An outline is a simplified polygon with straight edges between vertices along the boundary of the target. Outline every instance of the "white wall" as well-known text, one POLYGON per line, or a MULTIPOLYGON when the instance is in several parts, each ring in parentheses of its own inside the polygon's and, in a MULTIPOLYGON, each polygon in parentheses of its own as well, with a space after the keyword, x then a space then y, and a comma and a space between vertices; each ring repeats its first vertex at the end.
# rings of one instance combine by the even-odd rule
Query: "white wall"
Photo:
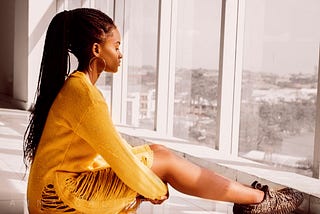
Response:
POLYGON ((13 80, 13 61, 14 47, 13 49, 14 43, 14 9, 15 1, 0 1, 0 27, 1 31, 0 50, 0 93, 5 95, 12 96, 13 80))
POLYGON ((6 48, 0 53, 0 69, 7 72, 0 72, 0 93, 6 94, 12 97, 12 103, 17 107, 23 109, 28 109, 34 100, 35 93, 37 85, 40 66, 46 30, 52 18, 56 13, 58 5, 57 6, 56 0, 27 0, 16 0, 14 1, 5 1, 1 2, 1 9, 4 8, 3 12, 0 14, 2 29, 7 29, 5 43, 3 39, 1 41, 6 44, 0 44, 6 48), (6 62, 6 68, 4 69, 1 62, 6 62), (6 53, 6 58, 2 57, 6 53))
POLYGON ((13 60, 14 64, 13 69, 13 100, 15 100, 18 107, 22 108, 26 108, 25 104, 27 101, 27 94, 28 92, 27 87, 28 83, 27 81, 28 69, 27 65, 28 57, 28 1, 15 0, 14 17, 14 51, 13 60))
POLYGON ((33 102, 37 85, 39 72, 43 49, 46 32, 49 24, 51 20, 56 13, 58 5, 55 0, 29 0, 28 11, 28 19, 29 17, 28 24, 28 77, 27 81, 28 85, 27 90, 28 90, 27 99, 27 105, 29 105, 33 102))

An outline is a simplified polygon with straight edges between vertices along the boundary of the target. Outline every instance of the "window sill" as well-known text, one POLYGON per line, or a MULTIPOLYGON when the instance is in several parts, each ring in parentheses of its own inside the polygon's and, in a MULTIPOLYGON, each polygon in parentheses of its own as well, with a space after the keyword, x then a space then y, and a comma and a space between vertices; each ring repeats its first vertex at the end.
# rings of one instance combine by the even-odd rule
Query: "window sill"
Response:
POLYGON ((320 180, 290 172, 279 170, 264 164, 255 162, 239 157, 227 156, 218 152, 219 151, 203 146, 190 144, 186 141, 175 138, 165 138, 152 131, 130 128, 131 127, 117 126, 118 130, 122 133, 124 138, 132 145, 138 145, 148 143, 152 143, 161 144, 175 151, 182 156, 196 164, 214 171, 239 182, 249 184, 253 181, 256 180, 269 185, 275 189, 285 187, 290 187, 298 190, 304 193, 305 199, 299 209, 302 213, 319 213, 320 207, 320 180))

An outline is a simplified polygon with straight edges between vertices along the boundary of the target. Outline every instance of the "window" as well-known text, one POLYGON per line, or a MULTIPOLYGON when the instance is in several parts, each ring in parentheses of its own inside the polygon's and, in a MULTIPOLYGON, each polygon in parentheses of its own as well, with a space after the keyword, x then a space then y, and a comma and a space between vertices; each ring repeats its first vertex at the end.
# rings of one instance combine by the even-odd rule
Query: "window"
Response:
POLYGON ((129 125, 140 128, 153 129, 155 121, 154 117, 155 113, 155 101, 154 92, 156 88, 157 78, 157 56, 158 34, 158 21, 159 1, 141 0, 136 0, 134 1, 125 1, 125 14, 126 18, 125 23, 125 33, 124 37, 126 37, 128 67, 127 78, 127 105, 134 106, 138 106, 138 108, 127 108, 126 120, 129 125), (127 117, 132 116, 139 115, 135 119, 127 117))
POLYGON ((192 143, 207 145, 211 147, 215 147, 216 120, 218 79, 220 36, 221 14, 221 0, 204 0, 200 1, 192 0, 177 0, 177 16, 176 55, 175 86, 174 109, 173 136, 190 141, 192 143))
POLYGON ((239 154, 244 157, 270 164, 305 175, 312 176, 312 167, 316 117, 316 105, 319 58, 320 18, 319 8, 320 4, 319 0, 311 0, 307 3, 296 0, 263 0, 259 1, 247 0, 246 4, 244 44, 241 109, 239 154))
POLYGON ((318 9, 320 5, 319 0, 311 0, 306 4, 296 0, 262 0, 258 2, 254 0, 238 1, 205 0, 200 1, 192 0, 123 0, 115 1, 93 0, 89 1, 59 0, 56 7, 62 9, 90 6, 100 9, 114 18, 122 36, 122 50, 124 57, 119 74, 102 74, 97 85, 110 104, 112 95, 112 115, 117 124, 153 130, 162 136, 182 138, 187 142, 209 146, 227 154, 235 154, 239 150, 239 155, 243 157, 277 166, 306 175, 311 176, 313 164, 319 159, 316 152, 314 158, 314 140, 316 131, 316 101, 318 85, 319 60, 320 16, 318 9), (217 104, 219 96, 228 100, 222 99, 217 104), (219 132, 220 146, 216 134, 219 132), (219 56, 220 46, 223 56, 219 56), (218 90, 218 80, 222 87, 218 90), (218 115, 218 106, 222 106, 218 115))

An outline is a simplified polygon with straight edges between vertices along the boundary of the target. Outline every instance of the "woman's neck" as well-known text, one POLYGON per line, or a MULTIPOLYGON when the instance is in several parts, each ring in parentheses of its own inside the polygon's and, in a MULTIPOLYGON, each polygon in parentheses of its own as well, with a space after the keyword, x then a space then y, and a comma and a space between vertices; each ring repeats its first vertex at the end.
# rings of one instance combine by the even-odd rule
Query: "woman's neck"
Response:
POLYGON ((84 72, 87 78, 92 84, 92 85, 96 85, 94 84, 96 83, 98 78, 99 78, 99 74, 96 72, 86 71, 84 72))
POLYGON ((97 81, 101 73, 102 72, 99 72, 92 70, 91 71, 87 70, 79 70, 79 71, 84 73, 88 81, 93 85, 95 85, 95 84, 97 81))

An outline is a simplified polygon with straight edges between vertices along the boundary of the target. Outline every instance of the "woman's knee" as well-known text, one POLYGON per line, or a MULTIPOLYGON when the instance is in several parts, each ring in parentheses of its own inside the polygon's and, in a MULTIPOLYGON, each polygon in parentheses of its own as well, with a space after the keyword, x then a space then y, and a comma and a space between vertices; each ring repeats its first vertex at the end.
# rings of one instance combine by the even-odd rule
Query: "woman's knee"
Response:
POLYGON ((172 151, 166 147, 162 145, 158 144, 153 144, 151 145, 150 146, 150 147, 154 154, 154 156, 158 157, 158 156, 162 158, 169 158, 174 157, 174 155, 172 151))
POLYGON ((166 177, 170 171, 172 163, 173 163, 175 156, 172 151, 171 151, 166 147, 162 145, 156 144, 154 144, 150 146, 150 147, 153 152, 153 156, 154 156, 153 160, 153 164, 151 168, 161 179, 165 181, 166 179, 166 177))
POLYGON ((160 144, 151 144, 150 147, 153 151, 162 150, 167 150, 169 149, 165 146, 160 144))

